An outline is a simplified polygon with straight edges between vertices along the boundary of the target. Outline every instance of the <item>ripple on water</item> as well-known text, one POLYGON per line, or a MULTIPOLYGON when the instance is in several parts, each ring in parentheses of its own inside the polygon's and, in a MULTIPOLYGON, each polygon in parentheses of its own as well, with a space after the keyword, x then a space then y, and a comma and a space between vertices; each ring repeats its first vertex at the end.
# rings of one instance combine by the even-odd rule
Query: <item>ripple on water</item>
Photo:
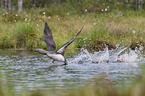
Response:
POLYGON ((22 51, 16 52, 18 51, 14 51, 14 54, 8 54, 5 52, 4 54, 0 54, 0 68, 2 76, 6 77, 7 81, 9 84, 13 84, 15 86, 15 90, 19 91, 24 88, 31 90, 38 89, 36 88, 43 89, 53 89, 54 87, 57 89, 65 89, 76 88, 83 85, 88 82, 92 82, 94 78, 96 78, 94 79, 103 78, 111 81, 116 83, 117 82, 122 82, 121 80, 123 80, 123 82, 129 82, 131 80, 128 78, 133 78, 137 75, 141 75, 141 71, 140 64, 145 64, 145 61, 143 55, 142 55, 136 51, 128 50, 126 52, 126 48, 121 49, 121 48, 119 49, 110 51, 107 49, 104 51, 90 53, 86 50, 85 49, 83 50, 73 57, 67 56, 67 59, 69 63, 70 64, 66 66, 62 66, 62 62, 58 62, 52 63, 52 60, 47 57, 47 56, 39 54, 31 53, 25 53, 28 55, 20 55, 22 51))

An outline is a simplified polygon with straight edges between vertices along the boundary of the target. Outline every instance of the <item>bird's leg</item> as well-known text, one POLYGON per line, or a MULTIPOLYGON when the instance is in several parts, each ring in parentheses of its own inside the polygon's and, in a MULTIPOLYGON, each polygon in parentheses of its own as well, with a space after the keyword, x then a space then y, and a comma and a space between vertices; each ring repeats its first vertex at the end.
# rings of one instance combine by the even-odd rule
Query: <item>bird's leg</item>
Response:
POLYGON ((55 60, 53 60, 52 62, 53 64, 55 60))
POLYGON ((68 65, 68 63, 66 59, 65 60, 63 65, 68 65))

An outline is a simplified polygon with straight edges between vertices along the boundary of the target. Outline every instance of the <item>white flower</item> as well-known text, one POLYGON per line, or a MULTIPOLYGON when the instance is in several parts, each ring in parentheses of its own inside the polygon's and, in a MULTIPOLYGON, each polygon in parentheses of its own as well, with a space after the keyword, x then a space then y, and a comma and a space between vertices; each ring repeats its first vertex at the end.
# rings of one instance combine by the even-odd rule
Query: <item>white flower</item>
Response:
POLYGON ((42 13, 45 14, 45 12, 42 13))
POLYGON ((27 18, 25 18, 25 21, 27 21, 27 18))
POLYGON ((50 19, 52 17, 49 16, 48 18, 50 19))
POLYGON ((136 33, 136 31, 134 30, 131 32, 136 33))

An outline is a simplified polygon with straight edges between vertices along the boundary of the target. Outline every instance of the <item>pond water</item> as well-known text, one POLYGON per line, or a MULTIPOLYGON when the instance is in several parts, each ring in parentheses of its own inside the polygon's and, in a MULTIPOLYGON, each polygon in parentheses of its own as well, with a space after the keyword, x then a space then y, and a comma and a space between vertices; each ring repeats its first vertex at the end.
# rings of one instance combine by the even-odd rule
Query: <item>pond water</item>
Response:
POLYGON ((141 75, 142 69, 142 65, 145 65, 145 56, 142 52, 138 50, 134 51, 127 48, 118 48, 118 49, 113 51, 113 50, 109 51, 106 47, 105 51, 95 52, 92 53, 85 49, 73 50, 67 49, 66 52, 66 57, 68 61, 68 65, 64 66, 62 62, 54 61, 56 62, 52 63, 52 60, 47 57, 46 55, 42 55, 34 52, 32 51, 24 51, 4 50, 0 50, 0 74, 1 80, 5 80, 10 85, 14 86, 14 90, 20 92, 24 89, 30 90, 43 89, 41 90, 56 89, 65 89, 63 90, 73 89, 86 84, 94 81, 94 79, 105 78, 103 79, 109 80, 116 85, 119 86, 123 83, 129 83, 136 79, 136 76, 141 75))

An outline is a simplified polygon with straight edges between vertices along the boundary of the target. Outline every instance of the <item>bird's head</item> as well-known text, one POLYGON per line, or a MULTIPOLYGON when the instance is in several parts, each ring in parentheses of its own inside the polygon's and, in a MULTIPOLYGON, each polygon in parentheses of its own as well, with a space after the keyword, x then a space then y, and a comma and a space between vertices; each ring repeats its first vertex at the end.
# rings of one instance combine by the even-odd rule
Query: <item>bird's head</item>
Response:
POLYGON ((34 51, 39 53, 42 54, 47 54, 49 52, 42 49, 35 49, 34 51))

